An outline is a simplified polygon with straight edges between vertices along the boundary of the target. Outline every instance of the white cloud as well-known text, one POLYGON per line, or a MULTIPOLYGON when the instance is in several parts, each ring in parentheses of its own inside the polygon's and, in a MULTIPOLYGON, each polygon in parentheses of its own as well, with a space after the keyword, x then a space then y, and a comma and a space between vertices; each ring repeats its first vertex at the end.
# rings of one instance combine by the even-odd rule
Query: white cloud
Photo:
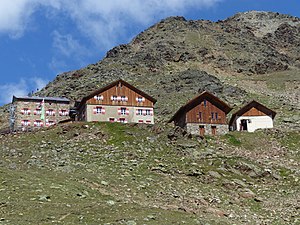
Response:
POLYGON ((76 25, 79 31, 99 46, 111 47, 121 37, 122 37, 131 24, 149 25, 158 19, 168 16, 177 14, 182 15, 189 9, 201 9, 214 6, 217 3, 224 0, 146 0, 112 0, 108 1, 90 0, 2 0, 0 7, 0 33, 6 33, 14 37, 20 37, 29 26, 34 19, 32 17, 37 10, 44 10, 48 19, 54 19, 53 15, 61 13, 73 21, 76 25))
POLYGON ((76 57, 80 55, 84 55, 88 54, 88 50, 83 46, 79 43, 79 41, 74 39, 72 35, 68 34, 64 35, 59 32, 60 31, 55 30, 53 33, 53 47, 63 55, 68 57, 73 56, 71 57, 76 57))
POLYGON ((48 82, 48 81, 38 77, 31 77, 33 78, 25 79, 20 79, 19 82, 15 83, 0 85, 0 104, 6 104, 11 102, 12 100, 13 95, 18 96, 26 96, 29 92, 34 91, 34 92, 38 89, 40 89, 44 87, 48 82))
POLYGON ((32 87, 35 89, 32 91, 40 90, 47 85, 49 81, 42 78, 36 77, 32 77, 34 78, 30 78, 29 80, 31 84, 31 88, 32 87))

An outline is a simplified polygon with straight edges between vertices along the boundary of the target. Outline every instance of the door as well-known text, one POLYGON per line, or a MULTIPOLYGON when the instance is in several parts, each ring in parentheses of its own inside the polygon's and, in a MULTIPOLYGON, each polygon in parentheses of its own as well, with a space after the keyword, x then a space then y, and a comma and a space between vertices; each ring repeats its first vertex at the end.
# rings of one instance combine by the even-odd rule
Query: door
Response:
POLYGON ((200 125, 199 128, 200 132, 200 136, 203 137, 205 133, 205 127, 202 125, 200 125))
POLYGON ((241 121, 241 125, 240 130, 243 131, 247 131, 248 130, 247 125, 247 120, 246 119, 242 119, 241 121))
POLYGON ((217 130, 216 126, 211 126, 211 129, 212 135, 216 135, 217 134, 217 130))

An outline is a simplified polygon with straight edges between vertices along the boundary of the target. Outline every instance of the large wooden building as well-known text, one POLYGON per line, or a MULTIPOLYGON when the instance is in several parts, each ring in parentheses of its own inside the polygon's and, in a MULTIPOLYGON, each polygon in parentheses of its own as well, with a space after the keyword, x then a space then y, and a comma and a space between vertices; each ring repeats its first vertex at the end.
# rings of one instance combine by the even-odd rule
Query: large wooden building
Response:
POLYGON ((230 127, 231 130, 244 131, 253 132, 257 129, 273 128, 273 119, 275 118, 276 112, 270 109, 254 100, 253 100, 247 104, 234 113, 231 118, 229 123, 230 127))
POLYGON ((109 122, 132 123, 141 123, 154 124, 154 112, 153 107, 157 100, 152 97, 121 79, 116 81, 115 81, 100 89, 95 91, 82 99, 77 108, 78 113, 77 118, 80 121, 105 121, 109 122))
POLYGON ((66 98, 48 97, 42 97, 34 96, 30 97, 26 96, 13 96, 10 114, 10 124, 11 130, 25 130, 47 126, 53 125, 61 121, 69 118, 70 100, 66 98))
POLYGON ((170 122, 174 121, 175 125, 186 129, 189 133, 202 136, 207 134, 212 135, 224 134, 228 132, 228 126, 226 116, 231 110, 232 108, 228 105, 212 94, 206 91, 205 91, 200 94, 181 107, 174 115, 169 121, 170 122))

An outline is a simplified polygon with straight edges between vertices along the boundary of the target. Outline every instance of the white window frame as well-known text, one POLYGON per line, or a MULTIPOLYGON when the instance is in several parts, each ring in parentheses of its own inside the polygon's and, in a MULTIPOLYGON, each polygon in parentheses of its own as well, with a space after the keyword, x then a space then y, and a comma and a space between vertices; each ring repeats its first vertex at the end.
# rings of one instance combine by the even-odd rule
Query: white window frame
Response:
POLYGON ((23 126, 30 126, 30 121, 28 120, 23 120, 23 126))
POLYGON ((126 115, 126 108, 125 107, 121 107, 120 112, 121 115, 126 115))
POLYGON ((143 115, 143 109, 137 109, 137 115, 143 115))
POLYGON ((119 118, 119 122, 122 123, 126 123, 126 119, 124 118, 119 118))
POLYGON ((102 107, 96 107, 96 114, 102 114, 102 107))
POLYGON ((54 116, 55 114, 55 110, 53 109, 48 109, 46 113, 48 116, 54 116))
POLYGON ((97 95, 93 97, 95 98, 93 99, 95 99, 99 101, 103 100, 103 95, 97 95))
POLYGON ((60 111, 61 116, 67 116, 68 114, 68 110, 63 109, 61 110, 60 111))
POLYGON ((23 111, 24 113, 22 114, 26 115, 30 115, 30 109, 28 108, 24 108, 23 111))
POLYGON ((36 115, 41 115, 42 111, 41 109, 36 109, 35 112, 36 115))
POLYGON ((137 97, 137 101, 138 103, 142 103, 143 101, 143 97, 137 97))
POLYGON ((36 120, 35 123, 36 127, 42 127, 43 125, 43 121, 39 120, 36 120))
POLYGON ((129 99, 125 96, 121 96, 121 101, 125 102, 126 101, 129 99))
POLYGON ((150 109, 146 109, 145 111, 145 115, 150 116, 151 114, 151 110, 150 109))

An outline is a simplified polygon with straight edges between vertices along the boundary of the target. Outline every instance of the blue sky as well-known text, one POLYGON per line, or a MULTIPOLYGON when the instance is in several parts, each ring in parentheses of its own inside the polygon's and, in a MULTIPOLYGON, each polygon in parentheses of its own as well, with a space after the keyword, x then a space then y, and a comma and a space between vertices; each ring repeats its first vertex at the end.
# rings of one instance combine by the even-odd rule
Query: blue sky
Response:
POLYGON ((0 80, 0 105, 10 102, 12 95, 25 95, 29 92, 43 87, 59 73, 77 69, 98 61, 103 58, 108 50, 117 45, 129 42, 134 36, 165 17, 178 15, 190 19, 206 19, 215 21, 224 19, 233 15, 238 12, 242 12, 252 10, 277 12, 300 17, 300 0, 146 0, 36 0, 0 0, 0 67, 1 71, 0 80))

